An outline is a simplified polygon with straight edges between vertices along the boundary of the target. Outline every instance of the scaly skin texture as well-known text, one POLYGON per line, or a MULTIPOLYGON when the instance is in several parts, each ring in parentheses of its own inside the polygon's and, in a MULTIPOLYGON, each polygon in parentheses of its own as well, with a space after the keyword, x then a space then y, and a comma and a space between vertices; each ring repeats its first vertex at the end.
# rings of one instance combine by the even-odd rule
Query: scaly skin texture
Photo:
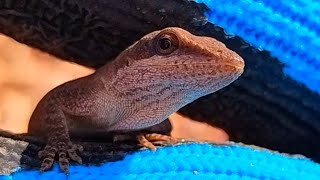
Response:
MULTIPOLYGON (((44 137, 47 142, 45 149, 38 154, 42 161, 41 170, 49 169, 52 165, 55 155, 58 154, 60 167, 64 172, 68 173, 69 159, 81 163, 81 158, 77 155, 77 151, 81 151, 83 147, 71 144, 70 137, 77 136, 92 135, 99 133, 136 131, 147 128, 162 122, 171 114, 191 102, 203 96, 216 91, 226 86, 235 80, 242 74, 244 67, 244 61, 239 55, 225 47, 222 43, 212 38, 195 36, 180 28, 172 27, 150 33, 125 50, 113 61, 103 66, 93 74, 61 85, 51 91, 40 101, 31 118, 28 130, 28 134, 44 137)), ((144 141, 149 139, 157 141, 155 136, 138 137, 144 141)))

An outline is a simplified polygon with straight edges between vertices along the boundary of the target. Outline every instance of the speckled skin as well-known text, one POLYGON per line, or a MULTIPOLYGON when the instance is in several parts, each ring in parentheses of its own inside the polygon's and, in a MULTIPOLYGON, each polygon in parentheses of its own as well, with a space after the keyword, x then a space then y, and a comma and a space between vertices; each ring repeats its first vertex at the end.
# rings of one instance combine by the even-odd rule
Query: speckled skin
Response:
POLYGON ((43 160, 41 170, 49 169, 53 163, 55 154, 59 155, 60 166, 63 171, 68 172, 68 158, 80 163, 82 162, 76 151, 81 151, 82 147, 71 143, 70 137, 84 134, 93 135, 97 133, 119 131, 123 132, 144 129, 164 121, 169 115, 189 103, 203 96, 216 91, 226 86, 235 80, 242 74, 244 67, 244 62, 239 55, 225 47, 225 45, 212 38, 195 36, 180 28, 173 27, 153 32, 147 35, 121 53, 116 59, 97 70, 94 74, 61 85, 49 92, 40 102, 32 115, 27 133, 32 135, 43 136, 47 141, 47 145, 44 150, 39 153, 39 157, 43 160))

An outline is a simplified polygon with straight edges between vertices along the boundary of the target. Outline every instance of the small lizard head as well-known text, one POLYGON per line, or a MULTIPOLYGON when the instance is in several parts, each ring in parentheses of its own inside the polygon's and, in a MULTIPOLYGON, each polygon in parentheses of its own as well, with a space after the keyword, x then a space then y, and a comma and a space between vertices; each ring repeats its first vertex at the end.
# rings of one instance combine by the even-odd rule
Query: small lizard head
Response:
POLYGON ((114 74, 111 79, 111 85, 125 100, 121 101, 123 107, 130 107, 132 112, 125 115, 110 128, 110 130, 128 130, 145 128, 159 123, 166 119, 171 113, 175 112, 187 104, 203 96, 216 91, 226 86, 235 80, 243 73, 244 67, 244 62, 242 58, 234 52, 230 50, 222 43, 213 38, 196 36, 180 28, 171 27, 158 31, 153 32, 145 36, 120 54, 116 59, 112 67, 114 74))
POLYGON ((149 89, 150 87, 163 88, 168 87, 193 91, 207 94, 217 91, 237 79, 242 73, 244 69, 244 61, 240 56, 228 48, 222 43, 213 38, 207 37, 196 36, 183 29, 175 27, 171 27, 162 30, 153 32, 145 36, 118 56, 118 61, 122 61, 118 69, 115 81, 118 89, 122 92, 132 92, 136 89, 149 89))

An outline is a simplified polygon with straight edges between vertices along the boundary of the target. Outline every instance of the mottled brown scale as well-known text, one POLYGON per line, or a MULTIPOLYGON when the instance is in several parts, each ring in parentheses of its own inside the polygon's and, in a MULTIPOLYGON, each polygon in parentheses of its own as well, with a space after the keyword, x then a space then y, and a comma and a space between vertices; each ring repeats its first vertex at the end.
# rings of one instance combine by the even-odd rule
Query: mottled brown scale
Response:
MULTIPOLYGON (((28 133, 42 137, 46 139, 47 145, 39 155, 42 160, 41 170, 46 170, 50 168, 53 162, 54 155, 58 155, 61 169, 67 174, 69 159, 81 163, 81 158, 76 154, 82 151, 82 147, 71 143, 70 136, 94 135, 98 133, 107 133, 113 131, 119 131, 123 132, 140 130, 161 123, 172 113, 202 96, 212 93, 226 86, 235 80, 243 73, 244 63, 241 57, 227 48, 220 42, 212 38, 195 36, 182 29, 173 27, 150 33, 125 50, 113 61, 100 68, 92 75, 68 82, 50 91, 39 103, 31 117, 28 133)), ((142 145, 154 149, 153 143, 174 142, 174 138, 161 135, 139 135, 138 140, 142 145)))

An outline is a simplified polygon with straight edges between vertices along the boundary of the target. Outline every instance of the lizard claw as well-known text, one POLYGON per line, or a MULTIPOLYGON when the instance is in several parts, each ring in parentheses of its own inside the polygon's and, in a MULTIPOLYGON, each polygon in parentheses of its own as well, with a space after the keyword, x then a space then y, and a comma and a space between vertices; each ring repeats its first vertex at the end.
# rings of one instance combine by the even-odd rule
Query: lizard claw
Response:
POLYGON ((67 175, 69 174, 69 162, 68 158, 67 158, 63 156, 61 155, 63 154, 59 154, 59 165, 61 170, 67 175))
POLYGON ((140 146, 145 147, 151 149, 152 151, 156 151, 156 147, 148 140, 146 139, 145 135, 138 135, 137 138, 138 142, 139 140, 139 145, 142 145, 140 146))
POLYGON ((77 152, 81 153, 83 151, 83 147, 80 145, 74 144, 70 144, 69 147, 68 151, 67 149, 68 155, 70 158, 72 160, 80 164, 82 164, 82 160, 81 157, 78 156, 77 152))
POLYGON ((44 150, 38 152, 38 157, 41 159, 43 159, 42 162, 40 169, 41 172, 43 172, 51 168, 53 164, 56 152, 57 152, 57 149, 49 145, 47 145, 44 150))
POLYGON ((42 163, 40 169, 41 172, 43 172, 51 168, 53 164, 54 160, 54 158, 48 157, 44 159, 43 158, 42 163))
POLYGON ((39 151, 38 155, 41 160, 42 158, 42 161, 40 171, 45 171, 51 168, 53 164, 56 154, 58 154, 59 159, 59 163, 60 169, 66 174, 70 173, 69 172, 69 158, 74 161, 81 164, 82 163, 82 159, 78 156, 77 152, 82 152, 84 148, 80 145, 75 145, 70 142, 69 143, 61 142, 55 143, 51 143, 46 145, 45 149, 41 151, 39 151))
POLYGON ((150 134, 144 134, 146 135, 141 134, 137 136, 137 140, 138 140, 141 146, 151 149, 152 151, 156 151, 156 146, 154 145, 162 145, 171 144, 175 144, 179 141, 175 138, 170 136, 158 134, 156 133, 152 133, 150 134))

